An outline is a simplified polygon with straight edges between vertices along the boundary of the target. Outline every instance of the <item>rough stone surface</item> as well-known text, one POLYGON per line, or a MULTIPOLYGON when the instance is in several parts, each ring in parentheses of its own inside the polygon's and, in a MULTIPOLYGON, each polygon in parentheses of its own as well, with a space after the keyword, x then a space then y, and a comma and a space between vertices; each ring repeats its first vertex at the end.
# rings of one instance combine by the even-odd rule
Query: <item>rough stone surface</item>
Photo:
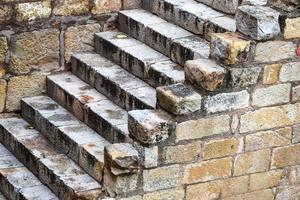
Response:
POLYGON ((249 189, 253 191, 255 190, 259 190, 266 189, 278 186, 280 182, 285 177, 285 173, 284 170, 272 170, 272 171, 260 173, 252 174, 250 176, 250 182, 249 189))
POLYGON ((229 82, 231 86, 239 88, 245 87, 253 85, 257 83, 260 75, 261 69, 260 67, 251 67, 247 68, 231 68, 229 69, 230 75, 230 80, 229 82))
POLYGON ((160 199, 173 200, 183 200, 184 198, 184 189, 180 188, 174 188, 176 189, 163 190, 155 192, 145 194, 143 197, 143 200, 156 200, 160 199))
POLYGON ((240 6, 237 11, 236 15, 237 25, 237 30, 244 34, 249 36, 256 40, 262 40, 271 39, 279 35, 280 33, 280 28, 278 20, 279 19, 279 15, 280 13, 270 8, 261 6, 251 6, 245 5, 247 6, 240 6))
POLYGON ((250 200, 254 199, 259 200, 273 200, 274 198, 274 194, 272 190, 270 189, 266 189, 268 190, 261 190, 247 193, 239 195, 226 198, 223 200, 250 200))
POLYGON ((211 34, 215 33, 232 32, 236 32, 236 22, 233 18, 226 16, 220 16, 222 17, 218 17, 210 19, 209 20, 205 25, 204 32, 205 40, 206 38, 209 42, 211 39, 211 34))
POLYGON ((87 0, 80 0, 82 1, 74 0, 58 0, 55 7, 54 6, 53 13, 56 15, 64 16, 75 15, 83 15, 88 13, 89 11, 89 1, 87 0))
POLYGON ((188 81, 197 87, 203 88, 204 89, 208 91, 214 91, 216 90, 223 85, 225 81, 226 71, 224 68, 211 61, 207 59, 198 59, 196 60, 191 60, 186 62, 185 67, 185 76, 187 81, 188 81))
POLYGON ((16 14, 16 20, 20 22, 27 21, 40 20, 49 18, 51 14, 51 1, 49 0, 44 0, 46 1, 38 2, 33 2, 17 4, 15 8, 16 14))
POLYGON ((296 81, 300 81, 300 75, 299 77, 300 71, 300 62, 293 62, 295 63, 291 63, 283 64, 281 68, 280 73, 279 80, 283 82, 296 81))
POLYGON ((8 48, 8 43, 6 37, 2 36, 1 38, 0 36, 0 64, 1 64, 5 62, 6 55, 8 48))
POLYGON ((225 13, 231 14, 235 14, 237 8, 239 4, 239 1, 237 0, 214 0, 212 6, 214 9, 219 10, 225 13))
POLYGON ((293 87, 292 94, 292 100, 295 101, 300 101, 300 84, 299 86, 293 87))
POLYGON ((2 113, 4 111, 5 107, 6 93, 6 89, 7 83, 4 79, 0 79, 0 113, 2 113))
POLYGON ((281 67, 281 64, 272 64, 270 65, 266 65, 264 68, 263 80, 263 84, 272 84, 277 83, 279 79, 279 75, 281 67))
POLYGON ((299 199, 300 195, 299 192, 300 186, 298 185, 289 185, 291 186, 282 187, 278 188, 278 192, 275 199, 276 200, 288 199, 295 200, 299 199))
POLYGON ((0 5, 0 27, 2 27, 3 25, 3 27, 10 21, 11 21, 13 14, 13 10, 11 6, 7 5, 0 5))
POLYGON ((123 0, 123 9, 134 9, 141 8, 142 1, 140 0, 123 0))
POLYGON ((300 17, 296 18, 287 18, 285 21, 284 35, 285 39, 289 39, 300 38, 300 17))
POLYGON ((272 161, 272 167, 275 168, 280 168, 288 166, 299 165, 300 163, 300 158, 299 154, 300 150, 300 144, 294 144, 296 145, 292 145, 283 147, 279 147, 273 150, 272 161))
POLYGON ((181 83, 177 84, 157 88, 157 96, 158 104, 169 112, 175 115, 183 115, 192 113, 201 109, 201 105, 202 99, 201 95, 189 88, 185 85, 181 83))
POLYGON ((93 0, 93 4, 92 13, 95 14, 101 14, 106 13, 115 12, 120 10, 122 6, 122 4, 121 0, 93 0))
POLYGON ((244 5, 260 5, 261 6, 266 5, 268 1, 266 0, 243 0, 241 4, 244 5))

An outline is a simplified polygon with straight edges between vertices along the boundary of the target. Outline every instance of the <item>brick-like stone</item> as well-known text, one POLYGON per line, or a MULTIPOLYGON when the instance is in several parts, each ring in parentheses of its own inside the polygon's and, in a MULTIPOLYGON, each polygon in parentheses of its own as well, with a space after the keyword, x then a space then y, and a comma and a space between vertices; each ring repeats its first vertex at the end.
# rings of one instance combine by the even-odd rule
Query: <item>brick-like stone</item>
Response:
POLYGON ((259 200, 273 200, 274 198, 274 194, 272 190, 270 189, 266 189, 268 190, 264 190, 256 191, 239 195, 226 198, 223 200, 254 200, 252 199, 259 200))
POLYGON ((46 71, 52 71, 59 68, 58 61, 59 63, 59 30, 53 29, 46 30, 42 30, 30 32, 27 32, 12 36, 11 59, 11 66, 10 71, 16 74, 22 74, 29 73, 32 69, 36 69, 46 71))
POLYGON ((299 86, 293 87, 292 92, 292 101, 299 101, 300 99, 300 84, 299 86))
POLYGON ((284 35, 285 39, 289 39, 300 38, 300 17, 296 18, 287 18, 285 21, 284 35))
POLYGON ((41 75, 31 75, 29 76, 19 76, 11 77, 9 81, 8 82, 7 89, 6 110, 10 112, 15 111, 20 109, 20 102, 21 98, 25 97, 36 96, 34 95, 39 95, 45 91, 45 76, 41 75))
POLYGON ((205 159, 218 158, 233 155, 242 151, 243 147, 243 142, 242 138, 238 139, 239 138, 230 138, 226 139, 218 140, 213 140, 208 142, 204 144, 203 154, 203 158, 205 159))
POLYGON ((279 185, 280 181, 285 177, 285 173, 284 170, 274 170, 266 172, 253 174, 250 175, 250 182, 249 189, 253 191, 256 190, 260 190, 275 187, 279 185))
POLYGON ((199 139, 209 136, 225 133, 230 131, 230 116, 226 115, 222 115, 220 116, 212 117, 195 120, 192 120, 180 123, 177 125, 175 133, 176 137, 176 141, 186 140, 199 139))
POLYGON ((262 42, 257 44, 256 46, 255 57, 255 61, 260 62, 273 62, 285 59, 289 59, 295 57, 296 55, 295 51, 296 47, 296 45, 291 42, 283 41, 268 41, 266 42, 262 42))
POLYGON ((175 115, 184 115, 192 113, 200 110, 201 108, 202 99, 201 95, 196 92, 182 83, 177 83, 179 84, 169 85, 171 86, 158 87, 156 91, 157 91, 157 98, 158 104, 169 112, 175 115))
POLYGON ((93 14, 102 14, 107 13, 116 12, 120 10, 122 6, 122 4, 121 0, 93 0, 93 6, 92 10, 91 10, 93 14))
POLYGON ((213 113, 227 111, 240 109, 248 107, 250 102, 250 96, 247 90, 241 90, 243 91, 228 93, 223 93, 217 94, 213 96, 208 96, 204 101, 204 106, 205 110, 209 113, 213 113))
POLYGON ((143 187, 144 191, 153 191, 162 189, 166 189, 174 187, 179 186, 180 182, 180 170, 179 165, 172 165, 170 166, 162 167, 149 170, 144 170, 143 173, 143 183, 144 181, 143 187))
POLYGON ((272 84, 277 83, 279 79, 279 75, 281 67, 281 64, 270 64, 272 65, 267 65, 264 67, 263 80, 263 84, 272 84))
POLYGON ((249 86, 253 85, 257 83, 260 75, 261 69, 260 67, 247 67, 243 68, 232 68, 228 69, 230 73, 230 82, 229 80, 230 86, 240 88, 249 86))
POLYGON ((36 2, 30 2, 26 3, 16 4, 15 10, 16 14, 16 20, 20 22, 26 21, 41 20, 49 18, 51 14, 51 1, 49 0, 44 0, 46 1, 36 2))
POLYGON ((241 116, 241 125, 240 129, 241 133, 245 133, 246 132, 264 130, 279 127, 285 126, 292 125, 296 123, 300 123, 300 103, 296 103, 296 104, 287 105, 283 106, 279 106, 267 108, 263 108, 255 111, 251 111, 247 112, 241 116))
POLYGON ((281 130, 269 131, 260 132, 252 134, 246 135, 245 140, 245 150, 248 151, 252 151, 266 148, 270 148, 275 147, 282 146, 290 144, 291 138, 291 130, 289 127, 289 133, 282 132, 281 130))
POLYGON ((295 62, 291 63, 283 64, 280 71, 280 75, 279 77, 280 81, 284 82, 293 81, 300 81, 300 62, 295 62))
POLYGON ((184 183, 188 183, 188 184, 200 182, 209 181, 221 178, 225 178, 229 177, 231 173, 232 163, 232 158, 222 158, 224 159, 220 159, 205 161, 203 161, 199 163, 196 163, 185 166, 184 173, 184 183))
POLYGON ((155 192, 145 194, 143 197, 143 200, 157 200, 159 199, 164 200, 162 199, 169 200, 183 200, 185 195, 184 189, 180 188, 176 188, 176 189, 163 190, 155 192))
POLYGON ((6 55, 8 48, 8 43, 6 37, 2 36, 0 38, 0 64, 4 63, 5 61, 6 55))
POLYGON ((254 106, 261 107, 279 104, 287 103, 290 101, 291 85, 292 84, 278 84, 280 85, 268 86, 270 87, 260 88, 256 89, 252 95, 252 105, 254 106))
POLYGON ((264 149, 266 150, 261 150, 238 155, 235 160, 234 167, 234 175, 237 176, 245 174, 260 172, 266 171, 269 167, 270 159, 270 154, 272 152, 268 149, 264 149))
POLYGON ((271 39, 279 35, 280 33, 280 28, 278 18, 279 20, 279 15, 280 13, 270 8, 261 6, 251 6, 247 5, 245 6, 240 6, 237 11, 236 15, 237 25, 237 29, 242 33, 251 37, 256 40, 262 40, 271 39))
POLYGON ((201 147, 201 143, 199 142, 192 142, 194 143, 184 144, 186 145, 169 146, 165 146, 163 149, 163 159, 164 163, 168 164, 177 163, 191 162, 197 160, 200 156, 201 147))
POLYGON ((214 0, 212 6, 214 9, 219 10, 225 13, 231 14, 235 14, 237 8, 239 4, 239 1, 237 0, 214 0))
POLYGON ((284 167, 289 166, 300 164, 300 158, 299 154, 300 150, 300 144, 294 144, 296 145, 292 145, 283 147, 279 147, 273 150, 272 163, 273 168, 280 168, 284 167))
POLYGON ((92 52, 94 49, 94 33, 103 31, 102 30, 102 28, 100 24, 95 23, 93 24, 82 25, 70 27, 66 30, 64 34, 65 38, 65 59, 68 63, 70 60, 71 55, 77 52, 92 52))
POLYGON ((80 0, 82 1, 74 0, 58 0, 55 7, 54 6, 53 13, 56 15, 64 16, 77 15, 83 15, 88 13, 89 11, 89 0, 80 0))
POLYGON ((186 62, 185 67, 185 77, 187 81, 188 81, 197 87, 201 88, 208 91, 214 91, 216 90, 224 84, 226 75, 226 69, 220 66, 208 59, 198 59, 196 60, 191 60, 186 62))
POLYGON ((5 108, 6 92, 6 88, 7 84, 6 80, 2 79, 0 79, 0 113, 2 113, 3 112, 5 108))
POLYGON ((234 33, 213 33, 215 34, 211 34, 211 44, 210 53, 211 57, 222 63, 227 64, 225 65, 230 65, 245 61, 249 59, 250 59, 251 41, 242 38, 240 34, 234 33))

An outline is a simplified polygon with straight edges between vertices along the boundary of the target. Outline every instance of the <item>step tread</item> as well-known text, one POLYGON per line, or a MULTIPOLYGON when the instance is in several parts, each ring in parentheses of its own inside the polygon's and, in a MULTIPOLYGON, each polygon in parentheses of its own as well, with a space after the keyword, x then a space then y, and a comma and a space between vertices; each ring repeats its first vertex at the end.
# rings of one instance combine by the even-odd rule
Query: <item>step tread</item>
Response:
MULTIPOLYGON (((1 182, 0 187, 4 194, 11 199, 14 199, 18 197, 22 197, 22 199, 31 200, 35 199, 36 200, 58 200, 58 198, 53 194, 51 190, 41 183, 41 181, 31 172, 15 157, 0 143, 0 177, 1 175, 0 182, 1 182), (6 188, 12 188, 10 190, 6 188)), ((0 192, 0 200, 7 199, 0 192)))

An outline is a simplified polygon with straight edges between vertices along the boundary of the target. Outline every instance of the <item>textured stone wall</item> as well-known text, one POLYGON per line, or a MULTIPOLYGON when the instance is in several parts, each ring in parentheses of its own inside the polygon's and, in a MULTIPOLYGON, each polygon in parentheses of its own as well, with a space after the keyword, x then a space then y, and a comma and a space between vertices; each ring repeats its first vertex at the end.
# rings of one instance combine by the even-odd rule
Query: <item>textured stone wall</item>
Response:
POLYGON ((0 3, 0 113, 19 111, 19 100, 23 97, 37 95, 44 92, 45 75, 65 69, 72 53, 77 52, 93 50, 93 33, 115 28, 115 24, 116 12, 119 10, 139 6, 139 0, 34 0, 1 0, 0 3))

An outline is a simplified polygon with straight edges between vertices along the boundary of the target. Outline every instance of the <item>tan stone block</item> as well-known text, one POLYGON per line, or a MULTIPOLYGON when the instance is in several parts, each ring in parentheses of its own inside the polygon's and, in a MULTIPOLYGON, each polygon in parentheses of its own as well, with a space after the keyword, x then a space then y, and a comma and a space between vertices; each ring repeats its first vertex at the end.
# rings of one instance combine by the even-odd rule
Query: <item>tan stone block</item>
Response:
POLYGON ((26 97, 34 96, 42 94, 45 90, 45 76, 43 75, 31 75, 29 76, 16 76, 11 78, 8 82, 7 91, 6 110, 10 112, 15 111, 20 109, 20 102, 21 98, 26 97))
MULTIPOLYGON (((259 132, 254 134, 250 134, 245 137, 245 147, 246 151, 252 151, 266 148, 270 148, 275 147, 282 146, 290 144, 291 140, 291 136, 287 135, 284 131, 280 130, 276 131, 269 131, 259 132)), ((290 133, 291 135, 291 129, 289 129, 290 133)))
POLYGON ((65 38, 65 59, 68 63, 70 60, 71 55, 76 52, 92 52, 94 49, 94 33, 99 32, 101 32, 102 29, 100 25, 96 23, 92 24, 91 24, 76 26, 70 27, 66 30, 64 34, 65 38))
POLYGON ((106 13, 115 12, 120 10, 122 6, 122 4, 121 0, 94 0, 93 3, 92 13, 95 14, 101 14, 106 13))
POLYGON ((249 189, 254 191, 255 190, 260 190, 274 187, 278 186, 280 182, 285 176, 285 171, 283 170, 272 170, 274 171, 262 172, 264 173, 251 174, 250 177, 250 184, 249 189))
POLYGON ((55 15, 67 16, 72 15, 83 15, 88 13, 89 11, 89 0, 58 0, 55 7, 53 11, 55 15))
POLYGON ((49 18, 51 14, 51 1, 49 0, 44 0, 46 1, 32 2, 16 4, 15 8, 16 16, 16 20, 20 22, 27 21, 39 20, 49 18))
POLYGON ((234 165, 234 176, 238 176, 240 175, 252 173, 261 172, 268 170, 270 161, 270 155, 271 151, 268 149, 264 149, 266 150, 261 150, 238 155, 235 160, 234 165))
MULTIPOLYGON (((138 195, 139 196, 134 196, 125 198, 121 198, 118 200, 142 200, 142 196, 138 195)), ((107 200, 111 200, 110 199, 107 199, 107 200)), ((112 200, 113 200, 115 199, 111 199, 112 200)), ((105 198, 104 200, 106 200, 105 198)))
POLYGON ((168 164, 174 163, 178 163, 189 162, 197 160, 200 155, 201 147, 201 143, 199 142, 195 142, 193 143, 189 143, 191 144, 172 146, 167 146, 163 148, 163 154, 164 162, 168 164))
POLYGON ((296 18, 287 18, 285 21, 284 35, 285 39, 289 39, 300 38, 300 17, 296 18))
POLYGON ((7 40, 5 36, 1 36, 0 39, 0 64, 4 62, 5 60, 6 55, 8 48, 8 44, 7 40))
POLYGON ((234 138, 227 138, 229 139, 216 140, 210 141, 204 144, 203 158, 206 159, 216 158, 228 156, 233 155, 237 153, 242 151, 243 145, 243 140, 241 137, 240 139, 234 138))
POLYGON ((272 64, 270 65, 266 65, 264 68, 263 80, 263 84, 273 84, 278 82, 279 78, 279 73, 281 68, 281 64, 272 64))
POLYGON ((0 78, 4 77, 6 73, 6 70, 4 69, 5 68, 0 66, 0 78))
POLYGON ((232 163, 232 158, 222 158, 224 159, 220 159, 205 161, 201 161, 200 163, 196 163, 185 166, 184 173, 184 183, 189 183, 187 184, 194 183, 208 181, 217 179, 229 177, 231 173, 232 163))
POLYGON ((300 125, 296 125, 293 127, 293 131, 292 142, 295 143, 299 143, 300 141, 300 125))
POLYGON ((272 163, 272 167, 275 168, 280 168, 284 167, 289 166, 300 164, 300 144, 294 144, 296 145, 292 145, 283 147, 279 147, 273 150, 272 163))
POLYGON ((10 71, 14 73, 19 74, 29 73, 32 69, 36 69, 44 71, 52 71, 59 68, 58 61, 59 63, 59 31, 55 29, 49 29, 45 30, 27 32, 12 36, 11 61, 11 65, 10 71))
POLYGON ((6 89, 7 83, 4 79, 0 79, 0 113, 4 111, 5 107, 6 93, 6 89))
POLYGON ((274 194, 272 190, 270 189, 266 189, 268 190, 264 190, 252 192, 239 195, 226 198, 222 199, 225 200, 254 200, 252 199, 259 200, 274 200, 274 194))
POLYGON ((195 139, 198 139, 209 136, 223 133, 231 131, 230 130, 230 116, 226 115, 223 115, 219 116, 207 118, 204 118, 196 120, 192 120, 184 122, 178 124, 176 128, 176 141, 195 139))
POLYGON ((241 116, 241 123, 240 132, 243 133, 269 129, 279 127, 287 126, 292 125, 298 123, 300 123, 300 103, 295 103, 297 104, 292 104, 288 105, 272 107, 259 109, 260 110, 246 112, 246 113, 241 116))
POLYGON ((143 196, 143 200, 183 200, 185 195, 184 189, 180 188, 174 188, 176 189, 163 190, 151 193, 146 194, 143 196))
POLYGON ((293 168, 292 166, 288 175, 288 179, 291 184, 299 184, 300 182, 300 166, 293 166, 293 168))

